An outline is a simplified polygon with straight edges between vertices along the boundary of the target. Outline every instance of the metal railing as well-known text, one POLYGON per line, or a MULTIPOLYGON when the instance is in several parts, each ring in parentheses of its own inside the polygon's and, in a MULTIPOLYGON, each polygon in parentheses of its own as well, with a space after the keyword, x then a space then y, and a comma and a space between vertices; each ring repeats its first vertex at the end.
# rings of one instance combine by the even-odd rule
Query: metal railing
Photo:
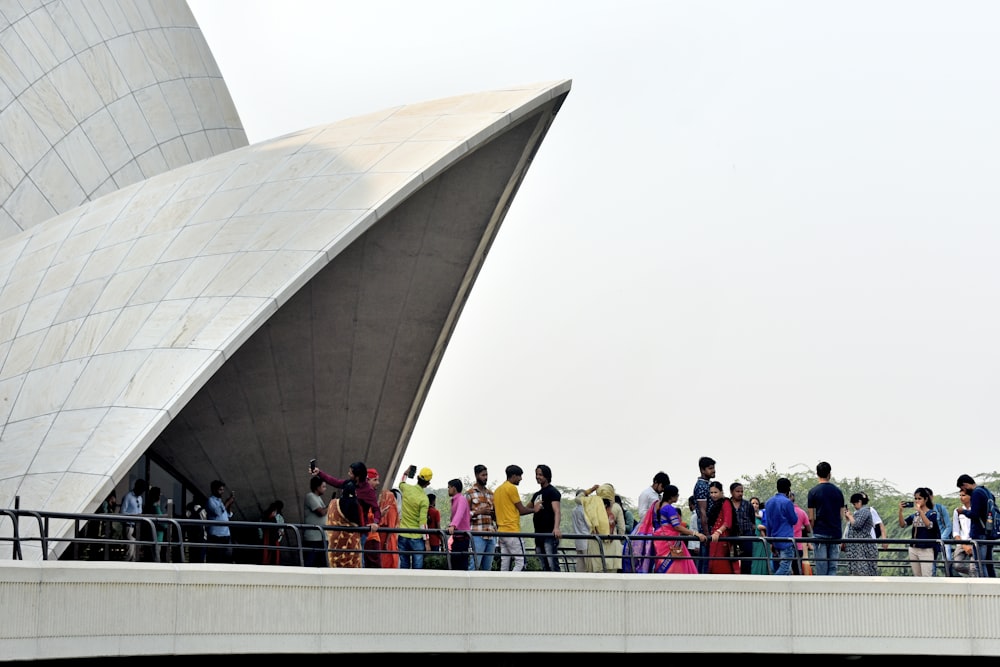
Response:
MULTIPOLYGON (((0 544, 10 543, 12 559, 22 559, 26 546, 38 546, 43 560, 57 554, 63 560, 134 560, 182 563, 220 560, 211 556, 226 552, 223 561, 242 563, 262 562, 265 551, 273 555, 273 564, 304 567, 310 559, 310 548, 303 538, 307 531, 338 531, 368 535, 369 527, 238 521, 227 522, 148 515, 57 513, 18 509, 0 509, 0 544), (202 539, 211 528, 227 527, 237 537, 226 545, 202 539), (72 523, 72 535, 53 537, 52 524, 72 523), (273 543, 243 538, 265 534, 275 539, 273 543), (9 520, 12 529, 6 535, 2 527, 9 520), (124 539, 129 532, 135 539, 124 539)), ((933 549, 934 557, 923 561, 936 563, 945 576, 983 576, 994 564, 992 552, 1000 541, 920 540, 911 538, 858 540, 846 538, 824 542, 842 545, 857 543, 876 546, 876 558, 852 558, 842 551, 837 561, 838 573, 846 574, 853 562, 874 563, 877 573, 884 576, 909 576, 912 562, 907 552, 910 545, 933 549), (954 562, 938 556, 963 545, 972 545, 972 556, 961 563, 973 566, 974 574, 958 573, 954 562)), ((636 558, 657 558, 651 554, 634 555, 636 545, 643 542, 683 541, 690 544, 698 540, 689 536, 563 534, 555 556, 562 571, 579 571, 579 564, 597 561, 600 565, 583 569, 602 572, 631 571, 636 558), (584 551, 564 546, 577 541, 592 545, 584 551)), ((700 544, 704 554, 685 556, 696 560, 773 562, 771 543, 793 541, 802 562, 818 565, 814 545, 824 541, 813 537, 776 539, 758 536, 724 537, 720 542, 745 545, 755 542, 763 546, 764 557, 746 554, 711 557, 707 553, 707 543, 700 544)), ((324 539, 321 558, 340 552, 378 554, 396 554, 405 552, 381 548, 385 541, 382 537, 394 534, 438 534, 442 551, 420 551, 425 560, 443 556, 444 564, 431 562, 440 569, 452 569, 449 535, 445 530, 398 528, 378 528, 379 549, 332 549, 324 539)), ((551 534, 463 531, 470 544, 469 558, 478 563, 485 554, 494 556, 494 570, 503 554, 498 549, 490 554, 474 551, 474 538, 521 537, 528 569, 538 569, 543 554, 533 552, 531 542, 538 538, 551 538, 551 534)))

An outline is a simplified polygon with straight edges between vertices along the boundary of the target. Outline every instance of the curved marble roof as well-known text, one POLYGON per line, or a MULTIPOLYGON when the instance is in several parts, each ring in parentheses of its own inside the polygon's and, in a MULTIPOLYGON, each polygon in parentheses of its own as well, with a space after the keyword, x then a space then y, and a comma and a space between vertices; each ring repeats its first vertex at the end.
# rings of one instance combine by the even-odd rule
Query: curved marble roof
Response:
POLYGON ((135 2, 131 0, 84 2, 77 0, 48 0, 44 2, 4 2, 0 8, 0 200, 0 238, 10 236, 90 200, 174 168, 248 144, 235 107, 215 61, 187 4, 181 1, 135 2))
POLYGON ((151 445, 180 473, 205 486, 217 476, 239 491, 245 510, 267 498, 301 499, 303 462, 318 454, 335 474, 360 457, 396 468, 432 376, 489 245, 517 187, 571 83, 559 81, 399 107, 287 135, 184 166, 106 195, 0 243, 0 504, 61 511, 89 511, 151 445))

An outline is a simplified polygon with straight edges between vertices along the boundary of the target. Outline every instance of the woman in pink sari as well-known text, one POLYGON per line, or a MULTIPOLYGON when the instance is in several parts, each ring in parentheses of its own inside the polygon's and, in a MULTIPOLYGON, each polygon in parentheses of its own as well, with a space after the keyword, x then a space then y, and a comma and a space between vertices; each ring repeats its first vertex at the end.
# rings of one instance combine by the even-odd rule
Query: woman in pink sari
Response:
POLYGON ((678 536, 684 535, 696 537, 703 542, 706 538, 702 533, 690 530, 681 520, 680 514, 674 506, 678 499, 679 492, 677 486, 667 484, 662 493, 661 500, 650 508, 649 512, 652 516, 654 541, 656 561, 652 572, 670 574, 697 574, 697 569, 692 559, 685 540, 678 540, 678 536))

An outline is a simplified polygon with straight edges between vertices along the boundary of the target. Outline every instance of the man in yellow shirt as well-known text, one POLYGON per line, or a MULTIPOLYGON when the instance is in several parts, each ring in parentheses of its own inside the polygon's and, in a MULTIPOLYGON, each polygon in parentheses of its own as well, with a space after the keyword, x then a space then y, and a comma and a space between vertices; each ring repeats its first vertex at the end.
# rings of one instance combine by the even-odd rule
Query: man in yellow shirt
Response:
POLYGON ((507 478, 494 492, 494 502, 501 556, 500 571, 523 571, 525 563, 525 552, 522 538, 515 535, 505 535, 505 533, 521 533, 520 516, 535 512, 534 506, 528 508, 522 503, 518 488, 523 475, 523 469, 516 465, 510 465, 505 470, 507 478))

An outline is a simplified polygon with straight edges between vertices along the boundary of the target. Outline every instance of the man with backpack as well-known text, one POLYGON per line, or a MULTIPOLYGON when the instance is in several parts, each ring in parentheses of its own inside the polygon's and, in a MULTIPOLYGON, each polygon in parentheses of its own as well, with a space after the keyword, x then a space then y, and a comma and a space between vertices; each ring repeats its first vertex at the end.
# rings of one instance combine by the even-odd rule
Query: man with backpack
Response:
POLYGON ((988 527, 996 525, 990 512, 995 509, 995 499, 992 493, 986 487, 977 485, 973 477, 967 474, 961 474, 957 480, 957 487, 969 494, 971 500, 969 509, 959 509, 959 513, 969 517, 970 521, 969 538, 975 542, 975 547, 981 567, 980 571, 984 577, 995 577, 992 552, 993 545, 981 541, 996 539, 994 535, 989 534, 988 527))

